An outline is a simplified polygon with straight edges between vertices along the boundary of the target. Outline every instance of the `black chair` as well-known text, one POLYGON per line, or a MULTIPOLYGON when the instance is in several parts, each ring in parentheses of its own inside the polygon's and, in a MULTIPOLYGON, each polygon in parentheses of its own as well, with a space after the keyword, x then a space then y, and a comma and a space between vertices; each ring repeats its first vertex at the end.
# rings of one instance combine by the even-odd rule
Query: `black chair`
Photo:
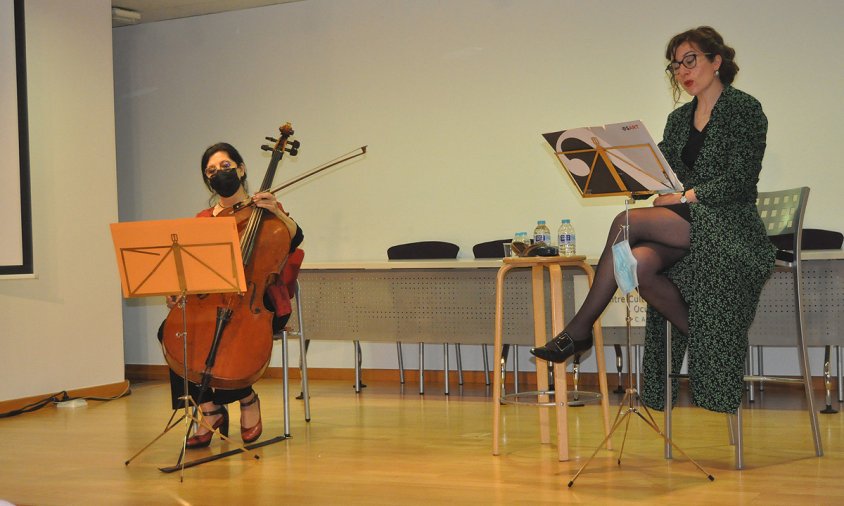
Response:
MULTIPOLYGON (((390 246, 387 251, 388 260, 452 259, 456 259, 459 251, 459 246, 455 244, 441 241, 421 241, 390 246)), ((424 342, 419 342, 419 394, 424 395, 424 342)), ((444 394, 449 395, 449 376, 448 343, 444 343, 443 347, 444 355, 444 394)), ((355 341, 356 365, 356 391, 361 390, 360 373, 362 356, 359 341, 355 341)), ((405 378, 403 362, 402 345, 401 341, 397 340, 397 353, 400 376, 400 383, 405 384, 405 378)), ((454 343, 456 354, 459 384, 463 385, 462 357, 459 343, 454 343)))
POLYGON ((452 243, 439 241, 423 241, 396 245, 388 247, 387 254, 389 260, 408 260, 431 259, 456 259, 459 251, 459 246, 452 243))
POLYGON ((476 259, 492 259, 503 258, 504 254, 503 245, 511 243, 512 239, 504 239, 500 240, 496 240, 475 244, 473 247, 473 254, 476 259))

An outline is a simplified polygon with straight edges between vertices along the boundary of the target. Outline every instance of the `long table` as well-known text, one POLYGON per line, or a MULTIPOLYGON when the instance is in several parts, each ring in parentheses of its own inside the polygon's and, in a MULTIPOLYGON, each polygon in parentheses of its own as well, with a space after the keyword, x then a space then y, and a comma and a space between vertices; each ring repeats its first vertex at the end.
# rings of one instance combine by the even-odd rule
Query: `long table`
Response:
MULTIPOLYGON (((333 263, 305 263, 299 275, 308 339, 327 340, 353 340, 383 342, 404 342, 492 344, 495 309, 495 280, 498 269, 503 263, 499 260, 459 260, 407 260, 333 263)), ((527 272, 514 272, 508 281, 508 300, 505 306, 504 343, 528 345, 533 344, 533 327, 530 276, 527 272)))
MULTIPOLYGON (((300 273, 303 306, 309 339, 390 342, 489 344, 493 342, 496 273, 503 263, 499 260, 456 259, 452 260, 409 260, 342 262, 305 262, 300 273)), ((844 345, 844 261, 844 251, 808 251, 803 253, 803 298, 806 323, 807 343, 811 346, 844 345)), ((750 336, 751 344, 770 346, 794 346, 794 302, 790 275, 777 272, 764 288, 750 336)), ((529 272, 514 272, 507 278, 503 342, 512 344, 533 345, 533 326, 529 272)), ((604 344, 623 344, 626 340, 626 329, 622 327, 604 327, 604 344)), ((634 327, 632 335, 633 344, 640 344, 643 339, 643 327, 634 327)), ((567 291, 573 290, 570 271, 565 278, 567 291)), ((571 305, 567 305, 567 320, 571 315, 571 305)))

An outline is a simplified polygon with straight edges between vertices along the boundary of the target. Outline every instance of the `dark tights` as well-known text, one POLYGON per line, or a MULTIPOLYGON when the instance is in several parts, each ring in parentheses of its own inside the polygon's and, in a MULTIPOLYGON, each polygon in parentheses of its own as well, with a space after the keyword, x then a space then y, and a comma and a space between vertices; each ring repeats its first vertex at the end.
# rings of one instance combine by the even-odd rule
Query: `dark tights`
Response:
MULTIPOLYGON (((663 272, 685 256, 690 246, 690 223, 673 211, 660 207, 631 209, 629 213, 629 242, 634 256, 638 261, 637 272, 640 295, 684 334, 688 335, 688 307, 677 287, 663 272)), ((618 233, 626 222, 626 213, 621 213, 614 219, 598 264, 594 282, 582 306, 566 327, 567 332, 576 340, 587 338, 593 325, 607 306, 617 289, 613 268, 612 245, 624 238, 618 233)))

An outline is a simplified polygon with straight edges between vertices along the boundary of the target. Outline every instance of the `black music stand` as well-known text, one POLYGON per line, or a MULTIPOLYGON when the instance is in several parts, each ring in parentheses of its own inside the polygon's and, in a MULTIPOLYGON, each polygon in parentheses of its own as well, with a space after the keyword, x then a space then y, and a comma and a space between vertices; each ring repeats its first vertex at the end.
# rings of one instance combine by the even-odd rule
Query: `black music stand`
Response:
MULTIPOLYGON (((251 451, 247 447, 238 444, 238 449, 190 462, 184 462, 186 445, 192 422, 218 433, 226 441, 237 444, 205 422, 197 404, 188 394, 187 347, 187 317, 186 296, 192 294, 246 292, 246 285, 238 232, 234 217, 212 219, 188 219, 119 223, 110 225, 125 298, 179 294, 179 306, 182 312, 183 330, 180 334, 183 344, 183 361, 185 368, 183 375, 183 415, 174 422, 178 409, 174 410, 162 433, 127 460, 126 465, 184 420, 185 430, 177 465, 159 469, 164 472, 180 471, 180 482, 185 468, 237 453, 251 451)), ((253 453, 254 459, 260 457, 253 453)))
MULTIPOLYGON (((625 241, 629 239, 629 206, 636 197, 645 197, 657 193, 666 193, 682 191, 682 186, 643 124, 639 120, 600 127, 583 128, 543 134, 580 193, 581 197, 614 196, 624 196, 626 222, 619 233, 625 241)), ((660 429, 641 397, 633 382, 631 352, 632 318, 630 312, 630 291, 625 294, 626 310, 626 336, 628 385, 619 407, 616 418, 608 434, 567 484, 569 488, 626 419, 625 431, 617 462, 620 466, 629 427, 629 417, 635 414, 665 441, 666 446, 673 446, 711 480, 715 478, 694 461, 660 429)))

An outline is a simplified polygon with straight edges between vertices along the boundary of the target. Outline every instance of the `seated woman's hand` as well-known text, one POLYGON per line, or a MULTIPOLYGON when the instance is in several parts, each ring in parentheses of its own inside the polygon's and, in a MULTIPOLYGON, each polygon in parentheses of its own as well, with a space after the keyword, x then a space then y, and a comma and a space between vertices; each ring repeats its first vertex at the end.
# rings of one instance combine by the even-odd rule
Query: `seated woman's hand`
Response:
POLYGON ((680 204, 680 194, 663 194, 656 197, 653 202, 653 206, 663 206, 676 204, 680 204))

